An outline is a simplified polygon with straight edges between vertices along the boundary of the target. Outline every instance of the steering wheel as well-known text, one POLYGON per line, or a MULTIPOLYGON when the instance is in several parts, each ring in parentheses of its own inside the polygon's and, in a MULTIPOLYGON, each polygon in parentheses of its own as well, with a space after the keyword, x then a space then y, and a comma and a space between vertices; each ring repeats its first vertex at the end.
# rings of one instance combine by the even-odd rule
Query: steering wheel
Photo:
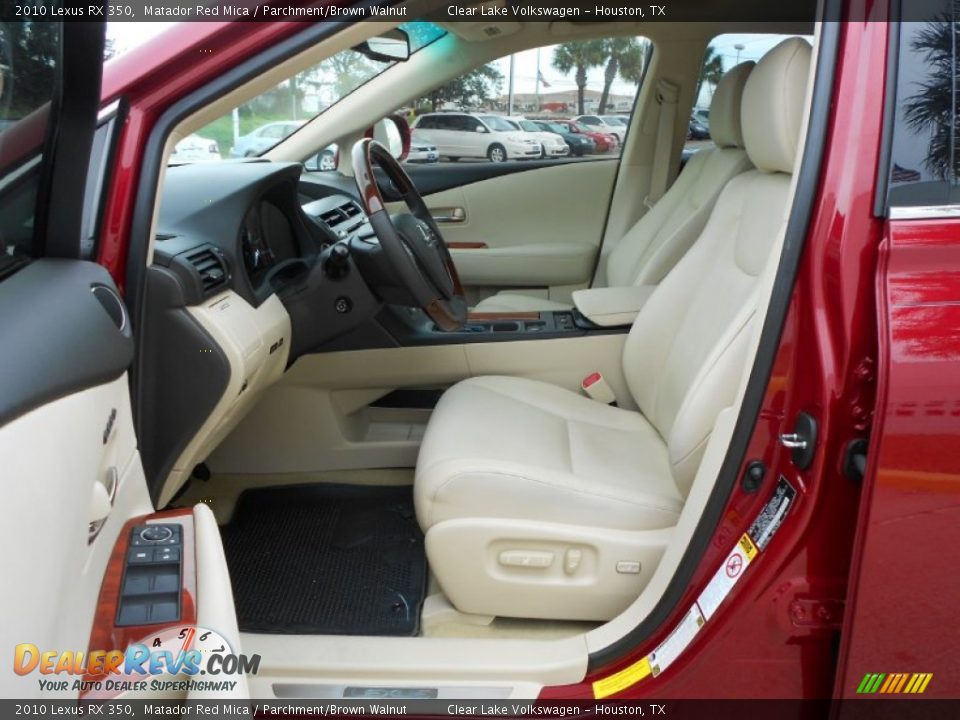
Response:
POLYGON ((441 330, 448 331, 461 329, 466 322, 468 307, 452 256, 421 196, 399 163, 381 143, 365 137, 352 147, 352 161, 356 182, 367 216, 383 250, 401 282, 416 302, 441 330), (374 174, 374 165, 379 165, 398 190, 409 211, 390 217, 374 174))

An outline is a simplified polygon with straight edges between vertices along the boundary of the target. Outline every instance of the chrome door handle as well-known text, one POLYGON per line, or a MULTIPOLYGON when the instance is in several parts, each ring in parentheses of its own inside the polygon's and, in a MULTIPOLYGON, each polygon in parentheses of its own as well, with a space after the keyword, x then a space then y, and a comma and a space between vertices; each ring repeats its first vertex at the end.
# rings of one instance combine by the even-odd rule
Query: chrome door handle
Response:
POLYGON ((809 445, 809 441, 798 433, 784 433, 779 436, 780 443, 785 447, 789 449, 806 449, 809 445))
POLYGON ((438 209, 438 214, 430 213, 435 223, 442 224, 460 223, 465 222, 466 216, 465 210, 459 206, 452 208, 444 208, 438 209))

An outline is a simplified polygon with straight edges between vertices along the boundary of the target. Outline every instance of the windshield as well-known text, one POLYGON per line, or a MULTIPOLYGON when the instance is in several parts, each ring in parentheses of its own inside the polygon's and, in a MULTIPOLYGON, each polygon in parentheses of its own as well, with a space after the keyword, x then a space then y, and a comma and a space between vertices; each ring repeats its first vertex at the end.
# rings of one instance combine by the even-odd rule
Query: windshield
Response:
MULTIPOLYGON (((356 50, 346 49, 279 83, 177 143, 169 160, 171 164, 217 161, 227 158, 256 157, 269 150, 321 113, 394 65, 396 61, 374 59, 356 50)), ((411 55, 444 36, 447 32, 433 23, 416 21, 398 26, 408 35, 411 55)))
POLYGON ((602 118, 608 125, 623 126, 627 125, 623 117, 617 116, 602 116, 602 118))
POLYGON ((569 128, 561 124, 555 123, 545 123, 545 126, 549 131, 562 134, 570 132, 569 128))
POLYGON ((538 132, 543 131, 534 122, 527 120, 522 120, 524 121, 519 121, 519 125, 523 130, 533 132, 538 132))
POLYGON ((516 129, 507 121, 501 117, 489 115, 484 115, 479 117, 489 126, 489 128, 495 131, 512 131, 516 129))

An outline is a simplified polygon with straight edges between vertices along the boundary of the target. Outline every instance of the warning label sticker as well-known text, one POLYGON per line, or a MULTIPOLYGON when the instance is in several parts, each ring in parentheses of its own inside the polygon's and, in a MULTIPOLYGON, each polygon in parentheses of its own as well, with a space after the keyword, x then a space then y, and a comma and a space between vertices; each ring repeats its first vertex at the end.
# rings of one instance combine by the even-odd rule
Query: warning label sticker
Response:
POLYGON ((782 474, 779 479, 773 495, 767 503, 748 531, 748 535, 759 550, 764 550, 772 536, 777 531, 796 495, 796 491, 782 474))
POLYGON ((650 669, 654 678, 662 672, 675 660, 690 643, 704 623, 705 621, 696 604, 694 604, 670 634, 648 657, 650 669))
POLYGON ((746 534, 740 538, 737 544, 711 579, 698 598, 697 603, 704 619, 709 620, 743 574, 746 568, 757 554, 758 550, 746 534))

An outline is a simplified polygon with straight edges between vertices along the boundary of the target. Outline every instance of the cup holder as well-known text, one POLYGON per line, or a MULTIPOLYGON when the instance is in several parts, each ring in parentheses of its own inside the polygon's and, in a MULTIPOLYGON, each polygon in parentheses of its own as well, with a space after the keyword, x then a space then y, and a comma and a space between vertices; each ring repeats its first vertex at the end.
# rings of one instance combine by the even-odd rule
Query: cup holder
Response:
POLYGON ((516 321, 496 321, 491 324, 491 330, 494 332, 518 332, 522 329, 520 323, 516 321))

